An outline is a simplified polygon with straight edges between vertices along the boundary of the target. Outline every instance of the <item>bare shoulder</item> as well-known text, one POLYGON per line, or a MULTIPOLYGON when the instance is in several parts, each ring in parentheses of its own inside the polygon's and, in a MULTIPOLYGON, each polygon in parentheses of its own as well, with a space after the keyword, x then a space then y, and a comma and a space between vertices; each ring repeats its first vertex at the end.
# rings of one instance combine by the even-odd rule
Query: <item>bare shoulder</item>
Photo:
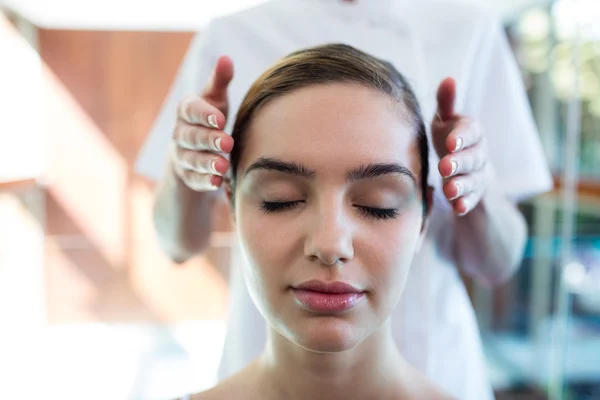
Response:
POLYGON ((432 391, 427 397, 423 397, 425 398, 433 400, 459 400, 455 398, 445 393, 444 393, 437 389, 434 390, 436 391, 432 391))
POLYGON ((247 388, 247 391, 244 390, 244 386, 236 383, 237 382, 225 382, 208 390, 191 396, 189 400, 246 400, 246 399, 250 400, 255 398, 252 394, 252 388, 247 388))
POLYGON ((190 396, 189 400, 223 400, 228 399, 228 389, 223 385, 219 385, 206 391, 204 391, 190 396))
POLYGON ((456 400, 442 390, 429 380, 424 374, 413 367, 410 367, 410 380, 411 384, 406 393, 405 397, 412 400, 456 400))
POLYGON ((428 381, 427 383, 422 385, 420 390, 418 394, 413 398, 416 400, 457 400, 452 397, 428 381))
POLYGON ((248 367, 237 374, 208 390, 191 396, 189 400, 249 400, 260 399, 258 393, 258 389, 256 385, 255 372, 255 362, 248 367))

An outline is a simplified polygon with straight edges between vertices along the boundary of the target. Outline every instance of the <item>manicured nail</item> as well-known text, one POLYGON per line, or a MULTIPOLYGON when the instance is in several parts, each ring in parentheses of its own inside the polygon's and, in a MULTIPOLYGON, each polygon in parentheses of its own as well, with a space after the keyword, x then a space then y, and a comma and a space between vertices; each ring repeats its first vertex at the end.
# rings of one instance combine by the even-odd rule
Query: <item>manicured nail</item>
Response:
POLYGON ((217 160, 212 160, 210 164, 210 167, 213 173, 218 175, 219 173, 216 169, 216 164, 217 160))
POLYGON ((456 161, 451 161, 451 164, 452 168, 450 176, 453 176, 457 170, 458 166, 456 161))
POLYGON ((454 200, 462 195, 462 188, 460 184, 455 182, 456 192, 457 193, 452 200, 454 200))
POLYGON ((222 181, 219 176, 213 176, 212 178, 211 176, 210 183, 211 185, 214 190, 218 190, 220 188, 220 182, 222 181), (219 182, 219 183, 215 183, 215 181, 218 182, 219 182))
POLYGON ((218 129, 219 127, 217 122, 217 118, 216 115, 212 114, 208 116, 208 123, 213 127, 218 129))
POLYGON ((458 137, 456 140, 456 144, 455 147, 454 152, 458 151, 462 148, 463 142, 462 138, 458 137))
POLYGON ((218 137, 215 141, 214 143, 215 147, 218 151, 222 151, 220 144, 221 146, 221 137, 218 137))

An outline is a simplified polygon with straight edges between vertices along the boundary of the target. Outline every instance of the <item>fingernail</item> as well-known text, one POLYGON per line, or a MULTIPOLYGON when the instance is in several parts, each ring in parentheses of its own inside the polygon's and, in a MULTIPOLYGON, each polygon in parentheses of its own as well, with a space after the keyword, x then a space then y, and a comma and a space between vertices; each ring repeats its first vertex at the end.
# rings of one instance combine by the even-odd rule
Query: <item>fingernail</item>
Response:
POLYGON ((462 195, 462 188, 460 184, 455 182, 456 192, 457 193, 452 200, 454 200, 462 195))
POLYGON ((218 137, 215 141, 214 143, 215 147, 218 151, 222 151, 220 144, 221 144, 221 137, 218 137))
POLYGON ((218 190, 220 187, 220 185, 215 183, 215 179, 218 183, 219 181, 219 177, 211 177, 210 182, 211 185, 214 190, 218 190))
POLYGON ((456 143, 454 151, 455 152, 461 149, 463 144, 463 142, 462 138, 458 137, 456 140, 456 143))
POLYGON ((454 175, 457 170, 458 166, 456 161, 451 161, 451 164, 452 168, 450 176, 454 175))
POLYGON ((212 114, 208 116, 208 123, 213 127, 218 129, 219 127, 217 122, 217 118, 216 115, 212 114))
POLYGON ((216 164, 217 160, 212 160, 210 164, 210 167, 213 172, 213 173, 218 175, 219 173, 216 169, 216 164))

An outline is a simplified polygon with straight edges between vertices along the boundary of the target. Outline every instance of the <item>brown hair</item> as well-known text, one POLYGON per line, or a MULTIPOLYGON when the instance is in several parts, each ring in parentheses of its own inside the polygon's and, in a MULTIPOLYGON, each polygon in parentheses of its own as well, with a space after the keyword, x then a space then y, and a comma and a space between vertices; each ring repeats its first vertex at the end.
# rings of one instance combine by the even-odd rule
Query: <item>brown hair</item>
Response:
POLYGON ((282 59, 262 74, 253 84, 246 95, 239 109, 232 134, 235 143, 230 157, 232 177, 231 187, 232 195, 230 201, 234 202, 236 176, 240 159, 245 147, 246 134, 254 116, 261 107, 275 99, 300 88, 320 84, 335 83, 353 83, 377 90, 404 106, 402 110, 414 125, 418 140, 421 163, 421 178, 423 210, 427 213, 427 179, 429 170, 428 155, 429 151, 425 128, 419 105, 411 87, 404 77, 389 63, 376 58, 350 46, 341 44, 332 44, 314 47, 294 52, 282 59))

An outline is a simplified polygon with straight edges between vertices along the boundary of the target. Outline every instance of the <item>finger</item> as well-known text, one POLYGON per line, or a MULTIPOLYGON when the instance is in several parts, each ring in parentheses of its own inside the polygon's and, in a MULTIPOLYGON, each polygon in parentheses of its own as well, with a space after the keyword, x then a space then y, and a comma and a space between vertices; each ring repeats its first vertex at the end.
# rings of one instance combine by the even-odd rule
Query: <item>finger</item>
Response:
POLYGON ((479 143, 484 136, 483 129, 480 124, 464 116, 453 128, 446 139, 446 146, 449 153, 456 152, 473 146, 479 143))
POLYGON ((178 113, 179 119, 189 124, 196 125, 202 125, 210 128, 221 129, 224 127, 226 119, 223 113, 216 107, 210 104, 202 98, 195 96, 188 96, 179 104, 178 113))
POLYGON ((175 157, 174 159, 175 163, 185 169, 188 169, 200 173, 217 175, 222 176, 226 174, 229 167, 229 161, 222 156, 207 152, 201 152, 179 148, 177 148, 175 152, 175 157))
POLYGON ((459 124, 461 117, 456 115, 445 120, 441 120, 437 114, 432 123, 432 129, 436 134, 440 134, 446 136, 459 124))
POLYGON ((461 197, 454 201, 452 204, 453 209, 456 215, 461 216, 467 215, 470 212, 478 205, 481 200, 483 193, 478 191, 466 196, 461 197))
POLYGON ((174 140, 181 148, 192 150, 201 150, 228 153, 233 149, 234 141, 232 137, 225 132, 200 126, 191 125, 181 121, 176 126, 174 134, 174 140))
POLYGON ((437 102, 438 104, 436 116, 443 121, 451 118, 454 114, 454 107, 456 92, 456 86, 455 82, 453 78, 445 78, 440 84, 438 88, 437 95, 437 102))
POLYGON ((444 184, 442 189, 445 196, 449 201, 453 201, 463 196, 467 196, 475 192, 484 190, 486 185, 485 179, 485 175, 482 171, 475 174, 461 175, 448 179, 444 184))
POLYGON ((467 149, 455 153, 449 154, 442 158, 438 165, 438 170, 443 178, 448 178, 457 175, 474 173, 482 170, 487 162, 487 153, 484 149, 484 145, 480 143, 467 149))
POLYGON ((448 139, 449 134, 455 129, 459 122, 462 117, 458 116, 455 116, 450 119, 443 121, 439 119, 433 119, 431 126, 431 132, 432 142, 434 146, 436 152, 441 159, 450 152, 447 145, 448 139))
POLYGON ((231 59, 226 56, 222 56, 217 61, 211 77, 202 94, 203 97, 214 103, 222 103, 227 101, 227 88, 232 79, 234 74, 233 63, 231 59))
POLYGON ((197 191, 212 191, 217 190, 221 186, 223 179, 221 176, 217 176, 210 174, 205 174, 184 168, 178 164, 174 164, 174 169, 176 173, 185 184, 187 186, 191 189, 197 191))

